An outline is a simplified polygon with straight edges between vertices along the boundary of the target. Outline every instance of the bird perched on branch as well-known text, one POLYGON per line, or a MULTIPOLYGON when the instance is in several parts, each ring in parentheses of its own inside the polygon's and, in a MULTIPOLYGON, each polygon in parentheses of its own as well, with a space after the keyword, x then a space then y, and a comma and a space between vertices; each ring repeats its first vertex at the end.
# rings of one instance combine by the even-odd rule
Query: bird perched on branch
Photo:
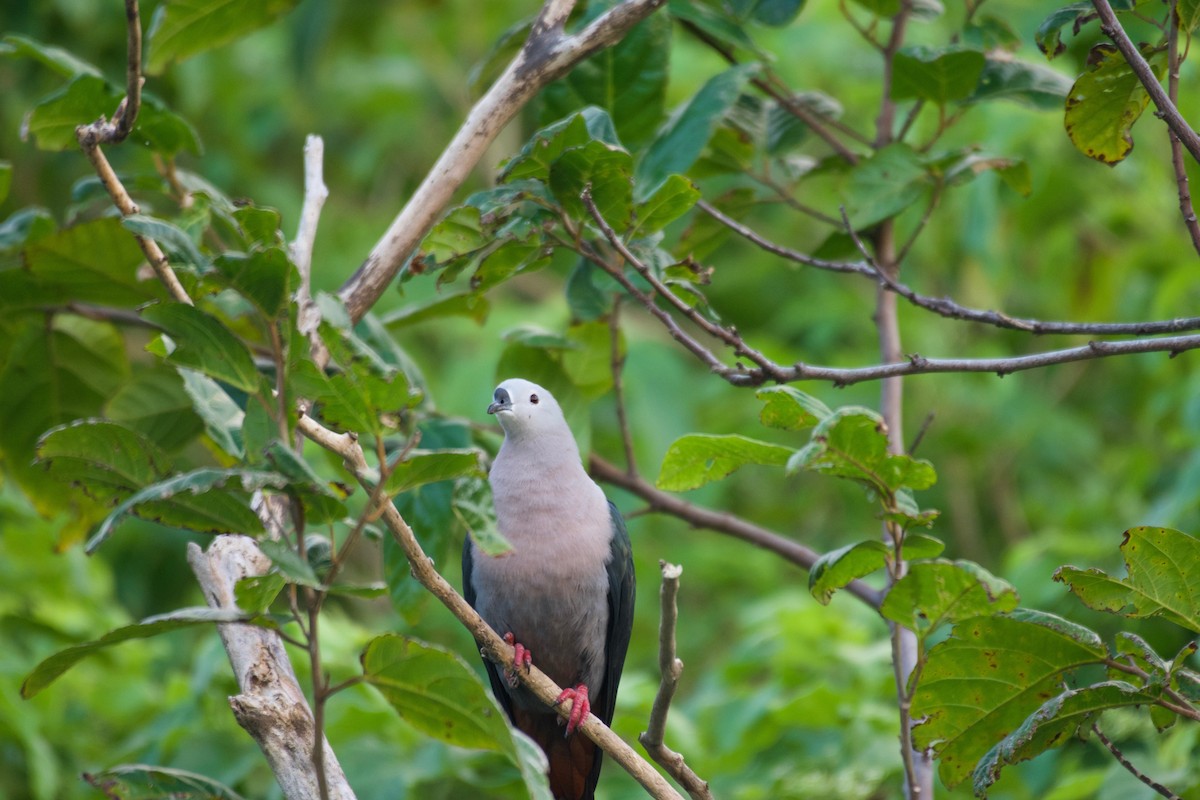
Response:
POLYGON ((509 379, 499 385, 487 410, 498 419, 506 436, 489 474, 500 531, 514 548, 498 558, 483 554, 468 537, 463 550, 464 596, 490 626, 515 647, 517 669, 533 663, 564 689, 557 703, 572 702, 567 723, 519 684, 515 671, 502 676, 496 664, 484 661, 493 691, 515 726, 537 742, 548 756, 550 789, 557 800, 591 800, 599 776, 602 753, 587 737, 572 734, 591 711, 608 725, 612 720, 618 685, 631 633, 635 583, 630 543, 622 517, 584 470, 576 443, 556 399, 545 389, 524 379, 509 379))

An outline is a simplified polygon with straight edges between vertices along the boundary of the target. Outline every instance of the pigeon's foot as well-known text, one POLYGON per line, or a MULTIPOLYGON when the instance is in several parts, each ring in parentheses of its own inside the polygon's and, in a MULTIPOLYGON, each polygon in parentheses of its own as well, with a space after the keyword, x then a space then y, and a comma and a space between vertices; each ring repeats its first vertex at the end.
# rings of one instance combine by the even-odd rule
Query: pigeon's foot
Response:
POLYGON ((532 664, 532 654, 526 647, 516 640, 513 632, 507 632, 503 637, 504 641, 514 648, 514 664, 512 668, 505 670, 505 678, 510 687, 515 688, 519 685, 519 681, 517 671, 523 668, 527 674, 532 664))
POLYGON ((570 699, 572 703, 571 709, 566 722, 566 735, 570 736, 590 713, 590 704, 587 685, 580 684, 573 688, 564 689, 554 703, 555 707, 570 699))

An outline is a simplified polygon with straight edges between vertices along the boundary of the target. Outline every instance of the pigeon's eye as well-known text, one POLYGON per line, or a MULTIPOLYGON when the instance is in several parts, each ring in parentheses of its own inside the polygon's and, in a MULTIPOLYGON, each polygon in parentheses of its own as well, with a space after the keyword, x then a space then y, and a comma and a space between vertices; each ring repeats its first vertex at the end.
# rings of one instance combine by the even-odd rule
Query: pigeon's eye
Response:
POLYGON ((539 398, 537 394, 531 394, 530 399, 530 403, 535 405, 539 403, 539 398))

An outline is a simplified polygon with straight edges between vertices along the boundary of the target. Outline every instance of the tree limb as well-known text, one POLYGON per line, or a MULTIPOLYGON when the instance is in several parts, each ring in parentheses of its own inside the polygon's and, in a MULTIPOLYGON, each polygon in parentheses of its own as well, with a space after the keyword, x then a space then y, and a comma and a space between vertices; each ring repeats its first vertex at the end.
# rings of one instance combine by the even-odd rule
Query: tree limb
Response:
MULTIPOLYGON (((514 669, 513 650, 436 570, 431 559, 424 553, 412 530, 391 501, 381 503, 381 519, 406 555, 414 578, 433 594, 472 634, 485 657, 503 668, 512 669, 524 685, 549 707, 554 709, 565 719, 570 715, 571 703, 554 705, 562 690, 536 667, 514 669)), ((591 713, 578 728, 619 764, 657 800, 682 800, 679 795, 655 769, 597 717, 591 713)), ((354 433, 339 434, 324 427, 307 415, 301 415, 296 427, 309 439, 342 458, 345 466, 365 489, 372 491, 375 479, 354 433)))
POLYGON ((295 297, 298 307, 298 330, 311 338, 320 322, 320 315, 312 299, 311 288, 311 276, 312 256, 321 211, 329 193, 323 179, 323 161, 324 145, 321 136, 311 135, 306 137, 304 152, 305 176, 305 193, 296 235, 289 248, 291 259, 296 266, 300 277, 300 284, 295 297))
POLYGON ((620 40, 628 30, 667 1, 663 0, 626 0, 613 7, 576 34, 566 35, 561 28, 574 3, 570 0, 548 0, 518 55, 474 107, 437 162, 358 270, 343 285, 339 293, 354 321, 361 319, 388 286, 501 130, 541 89, 593 53, 620 40))
MULTIPOLYGON (((589 459, 589 472, 600 481, 622 488, 646 502, 652 511, 664 513, 680 519, 695 527, 724 533, 774 553, 808 571, 820 557, 819 553, 804 545, 725 512, 717 512, 691 504, 674 495, 658 489, 640 477, 622 471, 614 465, 592 453, 589 459)), ((881 593, 860 580, 854 580, 843 589, 877 610, 882 601, 881 593)))
MULTIPOLYGON (((310 746, 315 734, 314 719, 278 633, 249 624, 224 623, 217 626, 241 693, 229 699, 238 724, 257 741, 287 800, 308 800, 319 796, 319 784, 310 746)), ((240 579, 266 574, 272 564, 249 536, 224 535, 215 538, 206 551, 194 543, 188 545, 188 560, 210 608, 236 609, 235 586, 240 579)), ((332 749, 325 741, 324 762, 329 797, 335 800, 354 800, 354 794, 332 749)), ((260 510, 269 525, 281 526, 283 510, 273 506, 282 499, 270 498, 260 510), (268 517, 277 515, 273 524, 268 517)))
POLYGON ((675 780, 680 783, 694 800, 713 800, 707 781, 702 780, 686 763, 683 756, 664 745, 665 728, 670 705, 683 669, 683 662, 676 657, 676 642, 675 635, 678 612, 676 599, 682 567, 660 560, 662 579, 660 592, 661 606, 659 651, 660 685, 653 704, 646 731, 639 736, 639 741, 654 760, 668 771, 675 780))

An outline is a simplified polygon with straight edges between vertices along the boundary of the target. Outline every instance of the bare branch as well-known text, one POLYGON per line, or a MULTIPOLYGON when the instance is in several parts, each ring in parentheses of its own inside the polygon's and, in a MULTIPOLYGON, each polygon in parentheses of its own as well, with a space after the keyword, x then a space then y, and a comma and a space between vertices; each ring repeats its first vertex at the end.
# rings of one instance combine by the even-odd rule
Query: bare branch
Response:
POLYGON ((661 679, 648 722, 647 730, 639 736, 639 741, 654 760, 666 769, 675 780, 680 783, 694 800, 712 800, 712 795, 707 782, 700 778, 686 763, 682 755, 673 751, 664 744, 665 728, 670 705, 683 669, 683 662, 676 657, 676 644, 675 635, 678 612, 676 599, 682 567, 660 560, 662 579, 660 592, 661 606, 659 660, 661 679))
POLYGON ((1138 779, 1157 793, 1171 800, 1180 800, 1179 796, 1163 785, 1158 783, 1140 771, 1125 757, 1123 753, 1111 740, 1106 737, 1097 724, 1093 723, 1091 728, 1099 740, 1113 756, 1118 763, 1138 779))
MULTIPOLYGON (((229 699, 237 722, 258 742, 287 800, 307 800, 319 796, 318 781, 310 748, 303 745, 312 741, 316 730, 313 717, 278 634, 258 626, 224 622, 218 628, 241 693, 229 699)), ((202 588, 206 602, 213 608, 236 609, 235 586, 243 578, 265 574, 272 564, 249 536, 222 535, 216 538, 206 551, 192 542, 188 547, 188 560, 202 588)), ((324 748, 324 761, 329 797, 335 800, 353 800, 355 796, 333 751, 326 742, 324 748)), ((273 508, 270 513, 286 513, 273 508)))
MULTIPOLYGON (((1200 222, 1197 218, 1190 192, 1189 183, 1180 140, 1174 131, 1169 130, 1168 134, 1171 150, 1171 160, 1176 179, 1180 211, 1195 251, 1200 255, 1200 222)), ((1179 26, 1176 0, 1170 0, 1169 4, 1167 33, 1168 41, 1168 98, 1174 103, 1178 101, 1179 72, 1182 59, 1179 49, 1179 26)))
POLYGON ((1124 57, 1158 109, 1156 115, 1162 118, 1195 160, 1200 161, 1200 137, 1184 119, 1155 76, 1151 67, 1120 24, 1108 0, 1091 0, 1101 20, 1101 29, 1115 44, 1124 57))
POLYGON ((548 0, 520 53, 475 106, 420 186, 356 272, 344 284, 339 293, 355 322, 378 300, 501 130, 537 92, 591 54, 620 40, 631 27, 664 4, 666 0, 626 0, 612 8, 574 35, 563 34, 562 24, 574 3, 567 0, 548 0))
POLYGON ((866 261, 843 262, 819 259, 768 240, 753 229, 725 214, 702 199, 696 204, 700 209, 763 250, 799 264, 833 272, 856 274, 874 281, 883 281, 889 289, 915 305, 945 317, 1038 334, 1079 335, 1131 335, 1140 336, 1182 332, 1200 329, 1200 317, 1183 317, 1167 320, 1118 323, 1104 323, 1053 321, 1016 317, 1001 311, 976 309, 964 306, 947 297, 938 298, 918 293, 900 281, 880 275, 869 257, 866 261))
MULTIPOLYGON (((726 534, 774 553, 805 570, 811 569, 821 554, 800 543, 728 513, 714 511, 694 505, 672 494, 660 490, 640 477, 627 474, 614 465, 592 453, 589 459, 589 471, 593 477, 605 483, 622 488, 646 502, 651 511, 664 513, 682 520, 697 528, 703 528, 726 534)), ((854 580, 844 590, 877 610, 882 601, 881 593, 860 580, 854 580)))
MULTIPOLYGON (((441 602, 472 634, 485 657, 504 668, 513 669, 513 650, 475 611, 436 570, 431 559, 424 553, 412 530, 391 501, 382 504, 382 520, 406 555, 413 576, 441 602)), ((680 796, 653 767, 593 714, 586 718, 579 729, 617 762, 655 798, 681 800, 680 796)), ((357 436, 351 433, 338 434, 324 427, 307 415, 301 415, 297 428, 312 441, 341 457, 346 467, 366 490, 372 491, 374 482, 357 436)), ((554 705, 562 690, 536 667, 514 671, 525 686, 550 708, 555 708, 564 719, 570 715, 571 703, 554 705)))
POLYGON ((300 277, 300 284, 296 293, 299 331, 309 337, 319 364, 328 362, 328 356, 315 333, 320 323, 320 312, 312 299, 311 286, 312 255, 321 212, 329 193, 323 179, 323 163, 324 143, 320 136, 310 134, 306 139, 304 150, 305 178, 305 192, 296 236, 289 248, 291 259, 296 266, 300 277))

